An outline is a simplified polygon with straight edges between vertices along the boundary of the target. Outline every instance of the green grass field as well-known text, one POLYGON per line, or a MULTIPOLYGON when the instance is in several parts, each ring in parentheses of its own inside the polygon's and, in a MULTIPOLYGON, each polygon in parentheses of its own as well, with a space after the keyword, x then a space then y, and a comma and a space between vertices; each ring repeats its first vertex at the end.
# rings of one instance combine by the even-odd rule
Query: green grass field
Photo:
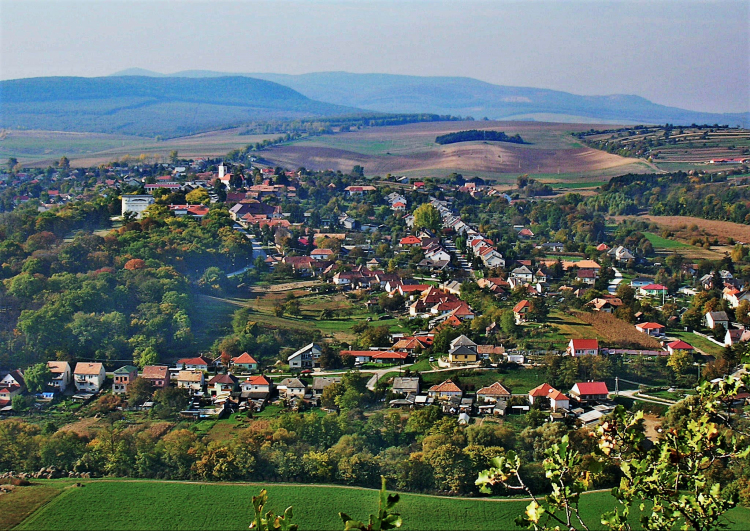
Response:
POLYGON ((688 244, 673 240, 665 238, 653 233, 645 232, 644 235, 652 244, 655 249, 665 249, 669 250, 671 249, 686 248, 691 248, 692 246, 688 244))
MULTIPOLYGON (((40 502, 41 507, 14 529, 21 530, 125 530, 212 529, 247 529, 253 518, 250 499, 264 487, 258 484, 225 484, 114 480, 86 481, 83 488, 69 487, 72 481, 47 481, 44 486, 29 487, 9 495, 7 501, 0 498, 0 510, 10 505, 24 490, 35 493, 55 487, 59 493, 54 499, 40 502)), ((403 529, 420 530, 484 530, 515 529, 514 518, 523 511, 528 502, 523 500, 471 499, 402 494, 397 509, 403 517, 403 529)), ((336 530, 344 528, 337 512, 344 511, 354 518, 364 520, 377 510, 377 490, 333 486, 287 485, 267 485, 269 500, 267 509, 278 513, 290 505, 294 508, 294 521, 303 530, 336 530)), ((599 515, 615 506, 609 492, 595 492, 582 496, 582 513, 591 529, 601 529, 599 515)), ((746 529, 750 523, 750 509, 738 508, 728 512, 729 529, 746 529)))
POLYGON ((683 340, 698 349, 709 355, 717 357, 721 355, 724 348, 702 337, 690 332, 674 332, 670 331, 668 336, 673 336, 683 340))
POLYGON ((421 374, 425 388, 450 379, 462 386, 473 386, 477 390, 498 381, 510 389, 512 393, 525 393, 544 382, 544 375, 541 370, 519 368, 510 370, 500 369, 495 370, 491 369, 484 370, 464 369, 426 373, 421 374))

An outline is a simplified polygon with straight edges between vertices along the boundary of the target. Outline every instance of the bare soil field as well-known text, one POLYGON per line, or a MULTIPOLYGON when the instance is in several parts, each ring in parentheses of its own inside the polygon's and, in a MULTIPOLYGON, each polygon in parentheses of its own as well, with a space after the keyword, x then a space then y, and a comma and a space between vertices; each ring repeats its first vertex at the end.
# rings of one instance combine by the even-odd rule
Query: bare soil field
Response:
POLYGON ((242 129, 237 128, 204 133, 161 141, 152 138, 94 133, 81 133, 50 131, 34 131, 0 130, 0 158, 16 157, 21 163, 31 166, 47 166, 64 155, 69 158, 73 167, 85 167, 107 163, 125 158, 137 159, 142 155, 149 161, 167 160, 172 150, 177 150, 180 157, 193 158, 224 155, 234 149, 242 148, 249 144, 278 137, 278 134, 260 135, 239 135, 242 129))
MULTIPOLYGON (((650 221, 675 233, 675 239, 689 242, 691 238, 706 236, 718 238, 720 242, 726 243, 729 238, 746 243, 750 242, 750 225, 747 225, 724 221, 712 220, 686 216, 662 216, 642 215, 635 218, 631 217, 628 219, 634 219, 650 221)), ((625 217, 616 216, 611 219, 618 220, 627 219, 625 217)))
POLYGON ((354 165, 362 165, 368 175, 427 173, 433 172, 439 175, 457 172, 486 176, 528 173, 553 176, 560 175, 561 180, 572 174, 587 174, 592 178, 614 171, 619 174, 635 171, 648 171, 638 160, 622 157, 586 147, 576 141, 569 133, 573 131, 590 129, 592 125, 518 122, 438 122, 374 128, 348 133, 311 138, 291 144, 276 146, 263 152, 264 158, 278 165, 295 168, 303 166, 309 169, 350 171, 354 165), (512 135, 518 133, 528 144, 477 141, 443 145, 434 143, 436 136, 469 129, 500 130, 512 135))

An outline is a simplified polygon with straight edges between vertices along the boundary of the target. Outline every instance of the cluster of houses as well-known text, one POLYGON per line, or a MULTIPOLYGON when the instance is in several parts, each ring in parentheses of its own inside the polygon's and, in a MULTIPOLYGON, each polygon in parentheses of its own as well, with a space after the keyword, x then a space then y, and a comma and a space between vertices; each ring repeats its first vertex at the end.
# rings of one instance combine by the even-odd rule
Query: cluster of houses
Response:
POLYGON ((504 416, 511 413, 521 413, 529 411, 530 407, 551 411, 551 420, 560 420, 567 417, 580 419, 583 424, 590 424, 597 421, 614 407, 608 401, 609 392, 605 382, 577 382, 566 395, 546 383, 540 385, 523 395, 513 395, 509 389, 498 381, 480 389, 473 394, 467 394, 455 383, 450 379, 429 387, 425 393, 421 392, 419 377, 394 377, 391 393, 398 396, 389 402, 390 407, 403 407, 416 408, 431 405, 439 405, 445 414, 458 415, 460 423, 469 423, 471 416, 504 416))

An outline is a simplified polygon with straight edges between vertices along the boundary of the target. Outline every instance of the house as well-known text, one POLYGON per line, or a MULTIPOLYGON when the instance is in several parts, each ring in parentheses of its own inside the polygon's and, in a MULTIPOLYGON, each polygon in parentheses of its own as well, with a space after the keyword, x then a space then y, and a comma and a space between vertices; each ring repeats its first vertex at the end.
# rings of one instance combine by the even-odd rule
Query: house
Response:
POLYGON ((137 367, 131 365, 127 365, 114 370, 113 377, 114 380, 112 390, 114 394, 126 394, 128 385, 138 376, 138 371, 137 367))
POLYGON ((527 320, 527 314, 531 308, 531 303, 527 300, 524 299, 518 303, 514 306, 513 311, 515 318, 516 324, 520 324, 527 320))
POLYGON ((248 372, 252 372, 258 370, 258 362, 250 355, 246 351, 239 356, 231 358, 231 365, 233 368, 242 369, 248 372))
POLYGON ((162 365, 147 365, 142 369, 141 377, 151 383, 152 388, 157 390, 165 388, 170 384, 169 370, 168 366, 162 365))
POLYGON ((240 388, 243 398, 267 398, 270 393, 272 388, 272 384, 268 379, 261 375, 257 375, 249 377, 240 383, 240 388))
POLYGON ((634 278, 631 282, 631 287, 638 289, 653 284, 653 280, 648 278, 640 277, 636 278, 634 278))
POLYGON ((613 313, 619 307, 623 305, 622 300, 616 297, 608 297, 604 298, 594 298, 586 305, 590 307, 595 311, 606 313, 613 313))
POLYGON ((745 329, 737 329, 727 330, 724 340, 724 346, 730 346, 742 342, 750 340, 750 330, 745 329))
POLYGON ((704 317, 707 328, 713 329, 717 325, 723 326, 725 330, 729 330, 729 319, 725 311, 719 311, 717 312, 707 312, 704 317))
POLYGON ((23 387, 16 384, 0 383, 0 407, 4 408, 11 405, 13 397, 20 395, 23 391, 23 387))
POLYGON ((428 396, 440 400, 450 399, 452 396, 461 397, 463 393, 459 387, 449 379, 441 383, 431 386, 428 390, 428 396))
POLYGON ((482 388, 477 391, 477 399, 486 403, 495 403, 499 400, 509 400, 511 397, 511 392, 499 382, 495 382, 489 386, 482 388))
POLYGON ((552 389, 548 396, 550 402, 550 406, 553 412, 557 412, 557 411, 562 409, 566 410, 570 409, 570 399, 565 395, 558 390, 552 389))
POLYGON ((297 378, 285 378, 277 386, 280 396, 287 398, 292 398, 297 397, 302 398, 306 395, 307 386, 297 378))
POLYGON ((313 384, 311 389, 314 397, 321 397, 323 393, 324 389, 332 385, 341 383, 341 377, 319 377, 313 379, 313 384))
POLYGON ((47 365, 52 375, 51 381, 47 382, 47 387, 56 392, 65 393, 65 391, 71 382, 72 376, 71 368, 69 363, 65 361, 48 361, 47 365))
POLYGON ((567 351, 568 354, 574 357, 584 355, 599 355, 599 349, 598 340, 594 339, 571 339, 567 351))
POLYGON ((581 402, 601 400, 606 400, 609 393, 605 382, 583 382, 583 383, 575 383, 570 392, 571 396, 581 402))
POLYGON ((178 373, 177 380, 177 387, 181 389, 187 389, 191 395, 202 391, 205 383, 205 380, 203 372, 199 370, 183 370, 178 373))
POLYGON ((288 356, 288 361, 290 369, 312 369, 319 361, 322 350, 320 346, 314 343, 310 343, 288 356))
POLYGON ((154 204, 155 200, 153 196, 149 195, 122 195, 122 209, 121 211, 124 216, 128 212, 136 214, 136 219, 141 219, 149 206, 154 204))
POLYGON ((653 283, 639 288, 640 293, 642 296, 655 297, 661 297, 667 293, 667 287, 660 284, 653 284, 653 283))
POLYGON ((213 365, 212 361, 202 356, 191 358, 187 358, 179 359, 176 364, 177 368, 190 371, 194 370, 203 371, 208 371, 209 366, 213 365))
POLYGON ((448 356, 449 363, 454 364, 476 363, 478 360, 478 345, 463 334, 451 341, 448 356))
POLYGON ((211 378, 208 383, 208 389, 211 394, 216 395, 231 393, 237 390, 239 383, 238 378, 231 374, 218 374, 211 378))
POLYGON ((684 341, 680 340, 676 340, 667 344, 667 349, 670 355, 674 353, 675 351, 680 350, 691 352, 695 350, 693 346, 684 341))
POLYGON ((576 276, 576 280, 585 284, 590 285, 595 285, 597 278, 597 271, 590 269, 578 269, 576 276))
POLYGON ((644 333, 651 336, 655 336, 662 335, 665 330, 665 326, 658 323, 652 322, 648 322, 644 323, 640 323, 634 326, 639 332, 644 333))
POLYGON ((611 249, 606 254, 611 257, 614 261, 619 262, 626 262, 635 259, 634 255, 631 251, 626 248, 622 246, 618 246, 611 249))
POLYGON ((332 249, 318 248, 320 249, 315 249, 310 253, 310 257, 316 260, 331 260, 335 254, 332 249))
POLYGON ((420 385, 419 377, 395 377, 393 381, 392 390, 393 394, 410 395, 419 395, 420 385))
POLYGON ((106 378, 105 371, 102 363, 90 363, 78 362, 74 371, 74 380, 77 391, 82 392, 97 393, 101 388, 106 378))
MULTIPOLYGON (((549 400, 549 394, 554 391, 557 391, 553 387, 546 383, 544 383, 529 391, 529 404, 533 405, 537 402, 549 400)), ((545 405, 544 403, 541 405, 545 405)))
POLYGON ((523 266, 516 268, 511 271, 511 277, 519 280, 523 282, 531 282, 533 279, 533 273, 527 266, 523 265, 523 266))

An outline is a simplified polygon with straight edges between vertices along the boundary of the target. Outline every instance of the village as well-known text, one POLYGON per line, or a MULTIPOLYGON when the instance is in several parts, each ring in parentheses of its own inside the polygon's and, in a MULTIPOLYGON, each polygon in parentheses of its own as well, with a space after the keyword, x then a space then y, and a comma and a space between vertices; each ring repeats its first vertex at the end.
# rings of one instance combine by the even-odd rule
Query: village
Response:
MULTIPOLYGON (((103 392, 126 398, 134 381, 144 381, 151 392, 171 386, 188 392, 190 405, 179 414, 186 418, 223 418, 235 413, 259 413, 270 404, 296 412, 318 407, 337 411, 335 400, 323 400, 326 388, 340 384, 342 371, 347 367, 367 377, 369 390, 380 393, 382 406, 411 409, 432 405, 468 424, 473 417, 502 417, 538 409, 549 412, 549 419, 593 424, 612 410, 621 390, 631 399, 654 384, 633 380, 632 371, 599 371, 600 379, 588 378, 558 390, 547 382, 515 390, 500 376, 485 385, 456 385, 450 376, 511 366, 523 373, 542 374, 546 355, 576 358, 620 358, 632 366, 669 362, 676 372, 664 388, 689 387, 686 375, 716 363, 717 351, 747 342, 750 290, 727 269, 705 271, 705 266, 680 260, 668 287, 654 255, 618 244, 610 235, 587 245, 584 253, 572 251, 571 244, 536 235, 532 223, 513 223, 507 231, 516 242, 508 259, 488 235, 481 231, 471 206, 456 210, 458 196, 480 204, 500 202, 510 208, 528 204, 529 199, 473 180, 450 184, 395 177, 376 186, 355 175, 342 184, 342 175, 312 175, 259 166, 219 166, 213 173, 203 160, 188 166, 166 165, 155 179, 138 178, 112 167, 111 178, 97 178, 95 190, 139 188, 146 193, 121 194, 121 214, 125 220, 139 220, 166 206, 168 215, 202 220, 214 206, 226 204, 236 231, 253 242, 255 261, 232 276, 252 270, 285 271, 289 279, 311 280, 338 293, 356 293, 365 306, 385 308, 382 319, 398 317, 417 326, 409 333, 388 331, 386 344, 364 348, 344 344, 335 354, 339 361, 321 368, 321 355, 335 346, 314 342, 294 349, 286 358, 260 364, 254 352, 178 358, 171 364, 135 365, 88 361, 49 361, 51 378, 38 395, 40 408, 60 394, 88 403, 103 392), (285 209, 300 203, 299 189, 312 183, 337 201, 350 201, 363 206, 325 218, 317 210, 285 209), (570 308, 592 320, 591 337, 561 334, 547 321, 570 308), (701 292, 721 295, 701 305, 699 321, 686 327, 684 315, 701 292), (471 307, 480 297, 501 310, 490 313, 471 307), (431 385, 434 377, 444 371, 448 377, 431 385), (187 204, 173 204, 174 197, 188 198, 187 204), (555 337, 539 345, 542 336, 555 337)), ((6 369, 0 381, 0 415, 12 415, 14 398, 28 393, 21 368, 6 369)), ((39 210, 73 199, 55 189, 46 192, 50 202, 39 210)), ((142 403, 126 402, 129 409, 147 410, 154 405, 149 394, 138 393, 142 403)), ((644 401, 667 406, 675 400, 642 394, 644 401)))

